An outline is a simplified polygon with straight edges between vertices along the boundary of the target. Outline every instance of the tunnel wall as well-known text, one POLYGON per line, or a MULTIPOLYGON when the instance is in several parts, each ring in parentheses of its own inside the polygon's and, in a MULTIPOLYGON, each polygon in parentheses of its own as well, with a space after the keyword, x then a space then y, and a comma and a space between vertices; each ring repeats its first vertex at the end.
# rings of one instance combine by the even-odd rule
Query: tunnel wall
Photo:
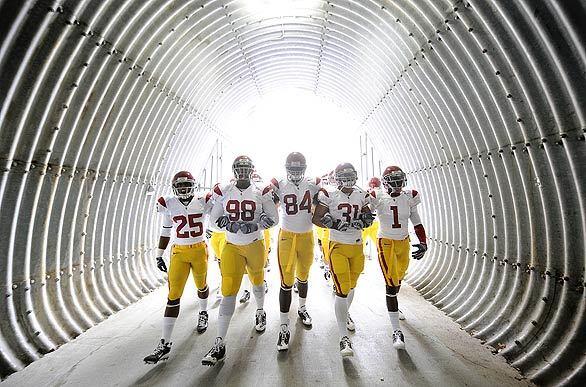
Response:
POLYGON ((584 143, 586 92, 584 34, 580 24, 586 13, 581 1, 482 0, 476 1, 301 0, 281 17, 268 8, 251 8, 252 1, 0 1, 0 287, 0 373, 4 378, 133 302, 163 282, 151 263, 158 227, 152 205, 177 169, 188 168, 200 175, 222 140, 222 123, 242 102, 256 99, 275 89, 294 86, 335 102, 357 118, 380 154, 392 155, 408 173, 409 184, 421 192, 424 224, 428 230, 430 249, 424 260, 413 264, 408 281, 428 299, 538 384, 577 383, 586 377, 584 271, 585 262, 584 143))

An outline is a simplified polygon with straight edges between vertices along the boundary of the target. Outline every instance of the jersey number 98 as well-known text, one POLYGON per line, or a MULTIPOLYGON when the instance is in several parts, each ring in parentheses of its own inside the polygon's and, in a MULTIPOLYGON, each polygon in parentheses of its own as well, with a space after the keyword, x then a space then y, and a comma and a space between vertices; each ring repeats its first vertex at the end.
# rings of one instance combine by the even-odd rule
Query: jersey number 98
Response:
POLYGON ((225 208, 228 213, 229 219, 234 222, 239 221, 244 221, 248 222, 253 221, 256 209, 256 202, 249 200, 237 201, 239 200, 229 200, 226 204, 225 208))

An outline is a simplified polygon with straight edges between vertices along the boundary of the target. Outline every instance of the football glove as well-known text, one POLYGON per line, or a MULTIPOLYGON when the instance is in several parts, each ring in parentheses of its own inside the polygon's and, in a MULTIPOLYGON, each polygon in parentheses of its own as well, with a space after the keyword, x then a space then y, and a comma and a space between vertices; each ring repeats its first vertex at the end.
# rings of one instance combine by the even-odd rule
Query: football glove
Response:
POLYGON ((259 224, 263 229, 267 229, 271 227, 275 224, 275 221, 268 216, 264 213, 263 212, 260 216, 259 220, 259 224))
POLYGON ((163 272, 167 272, 168 270, 165 262, 163 259, 163 257, 156 257, 156 265, 159 270, 163 272))
POLYGON ((237 233, 240 229, 241 231, 241 224, 238 222, 229 222, 226 226, 226 231, 227 231, 231 233, 237 233))
POLYGON ((321 223, 327 228, 333 228, 334 223, 334 219, 331 214, 327 213, 321 218, 321 223))
POLYGON ((333 229, 343 232, 347 231, 350 226, 350 224, 344 221, 340 220, 335 220, 333 225, 332 228, 333 229))
POLYGON ((361 230, 367 227, 367 226, 363 220, 359 219, 358 219, 351 222, 350 227, 359 230, 361 230))
POLYGON ((418 260, 419 260, 424 257, 426 250, 427 252, 427 245, 425 244, 423 244, 419 243, 421 244, 417 244, 411 245, 419 250, 412 252, 412 258, 418 260))
POLYGON ((243 234, 249 234, 258 230, 259 228, 257 223, 240 222, 239 224, 240 230, 243 234))
POLYGON ((364 224, 364 226, 365 228, 371 226, 374 221, 375 217, 375 214, 369 212, 365 212, 360 214, 360 219, 364 224))
POLYGON ((228 216, 224 215, 223 215, 216 220, 216 224, 220 229, 226 227, 230 221, 228 216))
POLYGON ((207 239, 211 239, 213 233, 212 232, 210 229, 206 229, 206 237, 207 239))

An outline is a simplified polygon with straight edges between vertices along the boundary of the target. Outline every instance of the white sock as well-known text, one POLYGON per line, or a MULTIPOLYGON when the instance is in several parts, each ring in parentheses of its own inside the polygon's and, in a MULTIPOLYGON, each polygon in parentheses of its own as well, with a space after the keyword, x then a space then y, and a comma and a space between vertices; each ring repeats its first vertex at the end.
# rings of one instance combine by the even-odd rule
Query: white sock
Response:
POLYGON ((299 307, 298 309, 303 311, 304 309, 305 311, 306 298, 299 297, 299 307))
POLYGON ((227 296, 222 298, 219 309, 218 326, 218 337, 224 339, 227 333, 230 322, 235 309, 236 301, 236 296, 227 296))
POLYGON ((265 292, 264 283, 258 286, 253 286, 252 292, 253 292, 257 305, 257 309, 262 309, 264 308, 264 304, 265 292))
POLYGON ((206 311, 207 313, 208 299, 209 298, 199 298, 200 309, 200 313, 202 311, 206 311))
POLYGON ((172 332, 174 328, 177 318, 178 317, 163 317, 162 332, 162 339, 163 339, 165 343, 169 343, 171 339, 172 332))
POLYGON ((353 301, 355 290, 356 289, 351 289, 348 294, 347 298, 348 302, 348 309, 350 308, 353 301))
POLYGON ((335 296, 335 313, 340 336, 343 337, 348 335, 346 324, 348 315, 348 300, 339 296, 335 296))
POLYGON ((398 311, 394 312, 388 311, 390 312, 388 312, 391 323, 393 330, 394 331, 400 329, 399 313, 398 311))
POLYGON ((287 313, 280 312, 280 321, 281 325, 289 325, 289 314, 287 313))

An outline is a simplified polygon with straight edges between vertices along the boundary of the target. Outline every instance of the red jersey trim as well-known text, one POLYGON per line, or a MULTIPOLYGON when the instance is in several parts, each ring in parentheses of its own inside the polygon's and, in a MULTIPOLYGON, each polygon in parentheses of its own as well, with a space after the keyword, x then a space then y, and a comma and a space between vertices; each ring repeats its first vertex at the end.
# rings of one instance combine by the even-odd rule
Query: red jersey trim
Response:
POLYGON ((163 197, 159 197, 158 199, 158 203, 162 206, 166 208, 167 207, 166 204, 165 199, 163 197))

